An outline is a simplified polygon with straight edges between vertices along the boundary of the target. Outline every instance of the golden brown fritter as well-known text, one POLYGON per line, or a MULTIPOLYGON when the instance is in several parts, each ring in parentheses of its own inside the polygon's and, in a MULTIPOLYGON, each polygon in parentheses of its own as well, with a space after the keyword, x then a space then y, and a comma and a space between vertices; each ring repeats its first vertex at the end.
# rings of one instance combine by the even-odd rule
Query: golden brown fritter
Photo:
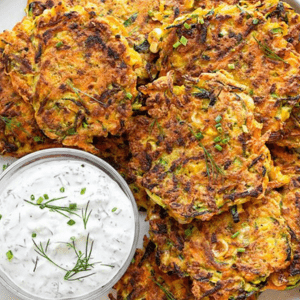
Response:
POLYGON ((155 249, 155 245, 145 237, 144 240, 144 249, 142 250, 138 249, 131 264, 125 274, 121 279, 114 287, 117 292, 117 296, 109 295, 111 300, 121 300, 125 299, 140 300, 162 300, 166 299, 179 300, 191 300, 195 299, 191 293, 191 282, 187 279, 182 279, 175 275, 169 275, 162 272, 156 264, 155 249))
MULTIPOLYGON (((114 135, 122 133, 132 112, 132 103, 137 95, 136 86, 136 76, 133 69, 139 65, 141 61, 139 55, 128 47, 126 40, 121 36, 123 27, 112 17, 103 18, 98 17, 78 6, 69 10, 61 4, 35 19, 34 23, 36 28, 33 43, 36 47, 35 62, 38 66, 38 74, 35 78, 36 84, 34 98, 32 102, 35 112, 36 119, 39 126, 49 138, 57 140, 66 146, 75 146, 93 153, 97 153, 97 149, 92 146, 94 136, 107 136, 109 132, 114 135)), ((14 64, 14 57, 11 52, 10 61, 14 64)))
MULTIPOLYGON (((255 103, 255 110, 256 120, 264 124, 264 132, 269 130, 276 131, 281 129, 282 123, 288 119, 291 109, 299 100, 297 96, 299 92, 299 54, 293 50, 293 46, 283 38, 287 33, 287 26, 283 26, 282 34, 273 34, 272 30, 278 27, 278 23, 273 23, 270 19, 266 19, 258 12, 235 6, 221 5, 213 10, 197 10, 192 13, 178 19, 170 26, 166 26, 159 38, 162 42, 158 45, 160 57, 158 63, 162 76, 170 70, 174 70, 177 82, 182 82, 182 78, 187 75, 197 76, 203 72, 211 72, 222 69, 226 70, 232 74, 237 82, 242 83, 248 87, 248 93, 253 96, 255 103)), ((157 43, 157 38, 150 35, 150 43, 157 43)))
MULTIPOLYGON (((262 197, 273 174, 269 152, 263 143, 268 136, 261 136, 261 125, 256 122, 253 115, 254 105, 252 99, 243 92, 245 87, 238 84, 228 76, 220 72, 214 74, 203 74, 197 79, 191 79, 181 86, 173 85, 171 73, 166 77, 162 77, 153 83, 140 89, 147 97, 146 106, 151 117, 141 116, 135 118, 129 135, 130 147, 133 156, 131 166, 137 177, 142 177, 142 183, 151 199, 168 210, 169 214, 181 223, 191 222, 193 218, 208 220, 214 215, 228 210, 231 206, 249 201, 253 197, 262 197)), ((286 178, 281 177, 279 172, 275 180, 286 182, 286 178)))
POLYGON ((16 157, 20 157, 35 151, 46 148, 57 147, 61 144, 54 143, 46 137, 38 127, 34 118, 34 111, 30 104, 26 102, 14 91, 12 83, 9 76, 6 74, 5 67, 5 60, 2 54, 3 54, 4 48, 10 38, 10 32, 5 32, 0 35, 0 153, 3 155, 7 155, 16 157))
POLYGON ((281 215, 280 202, 282 197, 279 193, 273 192, 260 201, 255 201, 234 208, 231 212, 227 212, 215 217, 209 222, 203 222, 195 221, 188 225, 181 225, 167 215, 167 213, 157 206, 149 212, 150 226, 150 236, 157 247, 157 258, 160 263, 160 268, 166 272, 172 271, 182 277, 190 276, 193 281, 193 293, 198 300, 209 296, 213 299, 244 299, 258 291, 267 284, 266 279, 272 273, 284 269, 289 266, 293 257, 289 229, 281 215))

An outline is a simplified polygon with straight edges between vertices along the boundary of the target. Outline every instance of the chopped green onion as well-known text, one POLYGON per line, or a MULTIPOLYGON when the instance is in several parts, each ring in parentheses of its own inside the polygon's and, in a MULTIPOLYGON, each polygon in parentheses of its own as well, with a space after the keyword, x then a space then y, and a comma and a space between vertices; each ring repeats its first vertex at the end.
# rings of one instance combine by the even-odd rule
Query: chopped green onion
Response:
POLYGON ((0 213, 0 221, 2 219, 2 215, 0 213))
POLYGON ((173 46, 174 49, 178 48, 181 44, 178 40, 173 46))
POLYGON ((253 89, 252 88, 249 92, 249 94, 251 97, 254 93, 253 89))
POLYGON ((65 188, 63 187, 61 187, 60 190, 60 192, 63 192, 61 193, 65 192, 65 188))
POLYGON ((35 196, 33 195, 31 195, 30 198, 32 201, 35 200, 35 196))
POLYGON ((7 257, 9 261, 12 260, 13 256, 13 254, 11 250, 9 250, 6 254, 7 257))
POLYGON ((215 144, 215 149, 219 151, 222 151, 223 149, 221 145, 217 144, 216 146, 215 144))
POLYGON ((217 123, 220 123, 222 119, 222 116, 218 115, 215 120, 217 123))
POLYGON ((283 32, 282 31, 282 28, 274 28, 272 30, 271 28, 271 32, 274 34, 283 32))
POLYGON ((255 18, 255 20, 254 18, 252 23, 255 25, 257 25, 259 22, 259 20, 255 18))
POLYGON ((7 169, 9 165, 10 164, 4 164, 2 170, 3 168, 3 171, 7 169))
POLYGON ((117 209, 117 207, 114 207, 112 210, 112 212, 115 212, 117 209))
POLYGON ((238 231, 232 235, 231 238, 233 238, 233 239, 237 237, 240 233, 240 231, 238 231))
POLYGON ((49 199, 49 196, 46 194, 44 194, 44 199, 47 200, 49 199))
POLYGON ((180 43, 185 46, 187 45, 188 41, 183 35, 180 39, 180 43))
POLYGON ((77 209, 77 204, 75 203, 71 203, 70 205, 69 203, 69 208, 73 210, 77 209))
POLYGON ((85 194, 86 190, 86 188, 82 188, 80 194, 83 195, 85 194))
POLYGON ((126 96, 128 99, 132 99, 133 95, 129 92, 128 93, 127 91, 126 96))
POLYGON ((229 138, 226 138, 222 140, 221 143, 223 144, 227 144, 229 142, 229 138))
POLYGON ((191 30, 191 27, 188 23, 184 23, 184 27, 189 30, 190 28, 191 30))
POLYGON ((37 200, 37 204, 41 204, 44 200, 44 198, 43 197, 39 197, 37 200))
POLYGON ((219 123, 214 126, 217 128, 223 126, 219 123))
POLYGON ((63 42, 61 41, 56 44, 56 48, 60 48, 63 44, 63 42))
POLYGON ((196 139, 199 140, 203 139, 204 137, 202 133, 203 132, 197 132, 195 135, 196 139))
POLYGON ((215 142, 220 142, 221 141, 221 137, 219 136, 215 138, 214 141, 215 142))
POLYGON ((237 252, 241 253, 245 252, 245 248, 239 248, 238 247, 237 252))
POLYGON ((125 27, 128 27, 132 25, 136 20, 138 16, 138 12, 136 13, 135 13, 128 18, 123 24, 125 27))
POLYGON ((76 222, 75 221, 71 219, 72 220, 70 220, 66 223, 71 226, 73 226, 76 222))
POLYGON ((232 70, 235 69, 235 65, 233 64, 228 64, 228 68, 232 70))
POLYGON ((32 233, 32 238, 34 238, 38 235, 36 233, 32 233))

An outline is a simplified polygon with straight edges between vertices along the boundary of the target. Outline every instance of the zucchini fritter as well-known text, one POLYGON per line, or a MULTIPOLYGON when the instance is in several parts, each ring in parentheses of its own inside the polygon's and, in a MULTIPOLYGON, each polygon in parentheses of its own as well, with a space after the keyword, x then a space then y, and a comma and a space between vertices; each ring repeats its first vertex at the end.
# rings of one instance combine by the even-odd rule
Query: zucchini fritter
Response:
POLYGON ((191 292, 191 283, 188 278, 182 279, 175 275, 169 275, 162 272, 156 264, 155 249, 155 245, 145 237, 144 240, 144 249, 142 250, 138 249, 132 262, 125 274, 121 279, 114 287, 118 293, 116 299, 113 295, 109 295, 111 300, 133 299, 138 300, 161 300, 165 299, 180 300, 191 300, 195 299, 191 292))
POLYGON ((47 138, 38 127, 34 118, 34 111, 30 104, 24 101, 14 90, 10 77, 6 74, 5 67, 5 60, 3 56, 4 47, 10 39, 10 32, 5 32, 0 35, 0 152, 2 155, 6 154, 10 156, 19 157, 23 156, 32 152, 46 148, 59 147, 61 144, 55 143, 47 138))
POLYGON ((244 299, 258 291, 267 284, 266 279, 272 273, 284 269, 289 266, 293 257, 289 229, 281 215, 280 203, 281 195, 275 191, 264 198, 235 207, 230 211, 215 217, 208 222, 195 221, 188 225, 181 225, 167 216, 166 212, 157 206, 149 213, 150 225, 150 236, 157 247, 157 257, 160 263, 160 268, 165 272, 171 271, 182 277, 189 276, 193 281, 193 293, 197 299, 202 299, 209 295, 213 300, 222 299, 244 299))
MULTIPOLYGON (((183 17, 176 19, 172 26, 165 26, 159 39, 163 42, 159 44, 160 54, 158 65, 162 75, 166 74, 169 70, 175 70, 176 82, 180 83, 185 75, 198 76, 203 72, 211 72, 222 69, 226 70, 231 73, 236 81, 247 86, 247 92, 252 95, 255 103, 255 116, 257 121, 263 123, 265 133, 269 130, 276 131, 281 129, 282 123, 288 119, 291 109, 299 100, 299 54, 293 50, 293 46, 280 35, 273 35, 272 30, 278 27, 276 23, 264 18, 259 12, 236 6, 221 5, 212 10, 203 10, 199 9, 183 17)), ((150 43, 157 43, 157 37, 153 38, 150 33, 150 43)), ((283 35, 287 35, 287 25, 283 29, 283 35)))
POLYGON ((139 89, 147 96, 146 105, 151 118, 144 116, 135 117, 129 136, 130 148, 133 156, 130 166, 138 177, 142 177, 142 183, 151 199, 168 210, 169 214, 181 223, 191 222, 193 218, 208 220, 214 215, 227 210, 232 206, 249 201, 253 197, 261 198, 272 174, 272 168, 269 152, 264 143, 268 136, 261 136, 261 125, 255 121, 253 113, 254 105, 252 99, 243 92, 245 87, 238 84, 228 76, 219 72, 215 74, 203 74, 197 79, 189 79, 185 85, 177 86, 173 85, 171 73, 166 77, 162 77, 153 83, 139 89))
MULTIPOLYGON (((35 94, 32 103, 35 111, 35 115, 38 125, 49 138, 57 140, 66 146, 75 146, 93 153, 98 153, 97 149, 92 144, 94 136, 102 136, 122 134, 132 111, 132 104, 137 94, 134 68, 140 66, 141 60, 139 54, 130 49, 127 42, 122 35, 123 27, 112 17, 101 18, 79 6, 69 9, 61 5, 57 5, 34 20, 35 28, 33 39, 33 43, 36 47, 35 62, 38 66, 38 73, 36 80, 35 94)), ((14 56, 10 60, 14 62, 14 56)))

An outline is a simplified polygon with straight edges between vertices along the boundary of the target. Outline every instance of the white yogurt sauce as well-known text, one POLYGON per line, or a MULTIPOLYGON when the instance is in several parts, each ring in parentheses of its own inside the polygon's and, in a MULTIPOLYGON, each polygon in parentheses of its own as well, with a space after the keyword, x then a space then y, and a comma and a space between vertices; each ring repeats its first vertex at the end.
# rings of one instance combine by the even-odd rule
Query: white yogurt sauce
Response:
POLYGON ((108 283, 116 274, 129 256, 134 238, 134 214, 132 204, 116 182, 103 172, 94 166, 78 161, 52 161, 25 170, 14 179, 10 183, 2 192, 0 196, 0 213, 2 217, 0 221, 0 268, 20 287, 33 295, 46 298, 60 299, 66 297, 82 296, 108 283), (80 272, 70 279, 96 273, 81 280, 70 281, 64 280, 66 273, 61 267, 68 271, 73 269, 78 259, 74 250, 66 244, 74 241, 77 252, 81 251, 84 255, 89 233, 88 253, 91 248, 92 241, 94 241, 89 263, 94 264, 90 271, 80 272), (27 200, 36 205, 39 197, 44 197, 42 204, 54 198, 67 197, 47 204, 65 207, 76 203, 78 210, 74 211, 78 216, 63 212, 66 216, 46 208, 42 209, 23 200, 27 200), (50 240, 46 254, 60 267, 56 266, 35 252, 36 248, 33 239, 38 246, 42 245, 45 251, 48 240, 50 240), (89 200, 88 212, 92 211, 85 230, 81 209, 86 209, 89 200), (10 250, 14 257, 9 261, 7 254, 10 250), (71 219, 76 222, 72 226, 67 224, 71 219))

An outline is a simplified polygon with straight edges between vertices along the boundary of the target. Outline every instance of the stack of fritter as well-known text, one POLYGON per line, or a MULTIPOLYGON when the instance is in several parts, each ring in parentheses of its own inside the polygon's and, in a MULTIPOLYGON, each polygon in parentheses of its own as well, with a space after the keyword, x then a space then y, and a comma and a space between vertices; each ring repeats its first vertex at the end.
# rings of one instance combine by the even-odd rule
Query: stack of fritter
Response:
POLYGON ((181 300, 196 299, 233 300, 254 299, 266 288, 282 290, 296 286, 300 281, 300 155, 297 151, 300 147, 300 16, 287 4, 277 0, 204 0, 59 0, 30 1, 26 9, 27 15, 12 31, 2 33, 0 43, 0 150, 2 154, 19 157, 37 150, 52 147, 72 147, 91 152, 108 161, 124 176, 131 188, 140 209, 146 210, 150 224, 150 238, 145 240, 145 250, 139 250, 127 272, 116 286, 118 300, 181 300))

